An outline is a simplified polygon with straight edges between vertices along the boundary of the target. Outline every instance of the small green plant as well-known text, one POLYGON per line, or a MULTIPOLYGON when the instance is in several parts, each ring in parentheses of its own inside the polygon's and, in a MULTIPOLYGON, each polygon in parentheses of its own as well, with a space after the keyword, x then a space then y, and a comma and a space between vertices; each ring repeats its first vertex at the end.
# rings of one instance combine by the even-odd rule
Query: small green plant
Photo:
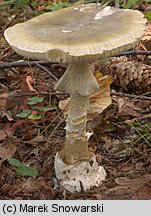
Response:
POLYGON ((46 10, 50 10, 53 11, 57 10, 71 6, 71 3, 67 2, 60 2, 56 3, 53 3, 45 7, 46 10))
POLYGON ((34 177, 38 176, 38 172, 35 168, 26 166, 27 165, 23 165, 19 160, 13 158, 9 158, 11 159, 8 159, 8 163, 12 166, 14 166, 16 170, 16 172, 23 176, 27 176, 34 177))
POLYGON ((20 9, 25 7, 30 1, 28 0, 16 0, 14 5, 15 7, 15 9, 20 9))
POLYGON ((39 97, 35 96, 35 97, 28 98, 27 100, 27 104, 31 106, 31 109, 22 110, 21 112, 16 115, 18 118, 27 119, 34 120, 38 120, 42 118, 45 114, 46 112, 50 111, 55 110, 55 107, 51 106, 38 106, 38 102, 39 103, 43 102, 44 98, 43 97, 39 97), (38 113, 36 114, 32 114, 32 111, 36 111, 38 113))
POLYGON ((134 146, 140 143, 141 142, 143 142, 147 144, 151 147, 151 123, 145 123, 133 122, 128 124, 135 132, 138 136, 138 138, 130 144, 132 145, 130 146, 134 146))
POLYGON ((147 11, 149 12, 145 12, 145 15, 148 20, 151 20, 151 11, 147 11))
POLYGON ((32 114, 28 116, 28 119, 33 120, 38 120, 42 118, 42 117, 43 116, 39 115, 32 114))
POLYGON ((23 119, 27 118, 31 120, 38 120, 42 118, 42 116, 40 115, 31 114, 32 112, 32 110, 22 110, 21 112, 16 115, 18 117, 23 119))
POLYGON ((1 3, 0 4, 0 10, 4 9, 8 6, 10 5, 14 7, 14 9, 21 9, 25 7, 30 1, 28 0, 7 0, 1 3))
POLYGON ((21 112, 16 115, 18 117, 23 119, 26 118, 31 114, 32 110, 22 110, 21 112))
POLYGON ((44 112, 51 111, 55 110, 54 106, 38 106, 33 108, 35 109, 33 110, 39 110, 37 111, 44 112))
MULTIPOLYGON (((141 3, 146 2, 146 3, 151 1, 151 0, 84 0, 81 2, 86 3, 99 3, 104 7, 109 6, 109 5, 117 8, 132 9, 136 7, 136 5, 141 3)), ((78 1, 80 2, 82 0, 78 1)))
POLYGON ((141 3, 144 2, 148 2, 148 0, 127 0, 126 3, 123 3, 122 6, 124 9, 128 9, 132 8, 132 9, 136 7, 136 5, 141 3))
POLYGON ((43 102, 44 98, 42 97, 38 97, 34 96, 36 97, 31 97, 27 99, 27 104, 31 105, 35 105, 41 102, 43 102))

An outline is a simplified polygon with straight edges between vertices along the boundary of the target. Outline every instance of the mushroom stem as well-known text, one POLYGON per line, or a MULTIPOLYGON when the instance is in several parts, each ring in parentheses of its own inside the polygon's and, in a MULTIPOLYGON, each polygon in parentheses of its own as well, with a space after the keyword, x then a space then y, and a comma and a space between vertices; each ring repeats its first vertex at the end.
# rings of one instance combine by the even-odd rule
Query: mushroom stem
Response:
POLYGON ((66 133, 66 140, 64 152, 64 162, 68 165, 74 164, 79 161, 88 160, 89 160, 89 154, 87 136, 86 130, 87 116, 87 112, 89 105, 89 96, 71 95, 69 113, 67 120, 66 133))
MULTIPOLYGON (((83 61, 72 61, 68 63, 68 65, 67 69, 64 74, 60 79, 57 84, 56 83, 55 89, 62 91, 64 91, 70 93, 70 95, 73 95, 78 94, 82 96, 87 96, 91 94, 93 92, 99 90, 99 87, 95 78, 89 67, 89 65, 87 62, 83 61)), ((78 106, 78 105, 79 104, 75 105, 78 106)))
POLYGON ((66 134, 66 142, 64 150, 60 154, 60 156, 64 162, 68 165, 74 164, 79 161, 88 161, 90 157, 88 147, 88 142, 86 130, 87 116, 87 111, 89 107, 89 94, 99 89, 99 87, 95 78, 89 68, 89 63, 82 61, 70 61, 66 71, 57 84, 56 89, 64 91, 70 93, 70 101, 69 114, 67 119, 66 134))

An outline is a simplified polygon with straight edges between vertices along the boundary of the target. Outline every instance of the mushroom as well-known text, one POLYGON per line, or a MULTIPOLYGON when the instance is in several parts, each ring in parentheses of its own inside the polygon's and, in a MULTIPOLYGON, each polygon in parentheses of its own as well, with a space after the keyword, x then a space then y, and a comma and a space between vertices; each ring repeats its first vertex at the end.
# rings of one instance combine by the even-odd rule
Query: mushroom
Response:
POLYGON ((89 95, 99 89, 97 82, 89 67, 89 63, 99 59, 103 59, 109 57, 114 56, 132 48, 142 36, 145 29, 145 25, 146 21, 142 13, 136 10, 120 9, 109 7, 103 8, 98 4, 91 4, 74 6, 56 11, 43 14, 29 20, 23 23, 17 24, 5 30, 4 34, 7 41, 15 51, 19 54, 29 58, 53 61, 59 62, 60 61, 68 63, 68 67, 64 74, 55 86, 56 90, 64 91, 70 93, 70 103, 69 114, 67 118, 66 133, 66 140, 64 149, 56 154, 55 159, 55 168, 56 176, 64 188, 71 192, 87 190, 94 186, 99 186, 105 178, 106 174, 105 169, 97 164, 95 155, 90 153, 88 147, 88 139, 90 135, 86 130, 87 116, 87 111, 89 107, 89 95))

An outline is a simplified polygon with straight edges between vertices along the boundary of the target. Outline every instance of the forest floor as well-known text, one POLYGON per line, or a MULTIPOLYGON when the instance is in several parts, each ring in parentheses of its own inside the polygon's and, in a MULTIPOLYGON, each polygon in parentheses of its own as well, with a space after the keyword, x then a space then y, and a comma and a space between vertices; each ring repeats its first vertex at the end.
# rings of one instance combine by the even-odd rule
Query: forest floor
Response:
MULTIPOLYGON (((104 167, 107 173, 107 177, 99 188, 92 188, 91 191, 72 194, 64 190, 56 181, 54 169, 54 158, 57 151, 61 150, 64 145, 65 139, 65 118, 63 112, 58 108, 59 101, 68 97, 65 94, 55 95, 54 87, 57 81, 65 71, 66 65, 54 64, 42 64, 22 66, 12 66, 8 67, 8 63, 16 62, 20 64, 22 60, 27 60, 14 52, 6 42, 3 36, 4 30, 8 27, 35 16, 34 8, 27 5, 24 9, 18 9, 17 13, 9 6, 0 11, 0 109, 0 199, 22 199, 39 199, 41 200, 46 199, 50 200, 54 199, 61 200, 66 199, 70 200, 77 199, 87 200, 92 199, 96 200, 105 199, 109 199, 113 200, 120 199, 151 199, 151 100, 147 100, 139 98, 132 98, 121 95, 112 95, 112 104, 98 117, 89 124, 94 133, 89 141, 90 149, 96 154, 98 163, 104 167), (9 163, 10 158, 17 159, 24 165, 35 168, 38 172, 38 176, 34 177, 30 176, 24 176, 16 171, 16 167, 9 163), (32 105, 29 104, 29 99, 32 96, 38 95, 42 100, 32 105), (32 115, 30 119, 26 117, 27 109, 32 115), (26 115, 25 116, 17 115, 21 113, 26 115), (1 67, 6 63, 7 67, 1 67), (53 77, 50 72, 54 75, 53 77)), ((150 56, 131 56, 129 61, 133 61, 150 66, 151 60, 150 56)), ((151 85, 150 90, 142 94, 151 99, 151 85)), ((147 43, 150 47, 145 50, 151 50, 151 33, 147 43)), ((127 90, 125 93, 132 95, 139 94, 127 90)), ((121 85, 117 91, 124 92, 121 85)), ((147 71, 151 80, 151 69, 147 71)), ((111 89, 117 90, 113 82, 111 89)), ((42 4, 39 8, 40 14, 41 12, 42 4)), ((100 70, 105 67, 103 65, 100 70)))

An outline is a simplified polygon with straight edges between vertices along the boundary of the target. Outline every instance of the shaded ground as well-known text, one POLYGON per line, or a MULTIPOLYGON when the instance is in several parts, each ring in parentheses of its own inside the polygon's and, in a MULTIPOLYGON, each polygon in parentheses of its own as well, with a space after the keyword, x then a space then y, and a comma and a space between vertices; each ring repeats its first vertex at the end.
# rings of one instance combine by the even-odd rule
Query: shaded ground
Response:
MULTIPOLYGON (((88 125, 89 129, 93 130, 94 134, 90 140, 90 150, 96 153, 97 157, 98 163, 105 167, 107 174, 107 178, 99 188, 93 188, 88 192, 84 192, 76 194, 71 194, 65 191, 60 187, 55 178, 54 167, 54 157, 57 151, 63 147, 65 138, 65 120, 63 114, 58 107, 58 102, 68 96, 62 95, 53 95, 49 96, 49 93, 53 93, 54 86, 56 82, 50 74, 46 72, 48 68, 58 79, 65 70, 65 65, 54 64, 41 68, 36 66, 28 67, 15 67, 0 69, 0 89, 1 93, 0 100, 1 111, 0 126, 0 149, 2 150, 0 164, 0 199, 151 199, 151 101, 145 100, 137 100, 116 96, 112 96, 113 101, 110 107, 105 110, 102 115, 88 125), (52 109, 47 112, 43 113, 43 118, 36 120, 30 120, 26 118, 21 119, 16 117, 17 114, 26 109, 31 109, 33 114, 38 114, 34 107, 27 104, 27 94, 35 94, 37 91, 44 100, 37 106, 44 106, 49 104, 52 109), (38 177, 23 177, 17 173, 14 167, 9 164, 7 160, 10 156, 19 160, 24 164, 28 165, 37 169, 39 173, 38 177), (14 97, 14 92, 18 96, 14 97)), ((13 52, 2 36, 5 29, 19 20, 23 20, 33 16, 35 12, 31 9, 27 16, 25 9, 20 11, 19 15, 14 16, 15 12, 7 10, 1 12, 0 19, 0 32, 1 36, 0 53, 0 64, 7 62, 11 62, 22 59, 22 57, 13 52)), ((146 64, 151 64, 148 58, 146 64)), ((150 92, 146 95, 151 97, 150 92)))

